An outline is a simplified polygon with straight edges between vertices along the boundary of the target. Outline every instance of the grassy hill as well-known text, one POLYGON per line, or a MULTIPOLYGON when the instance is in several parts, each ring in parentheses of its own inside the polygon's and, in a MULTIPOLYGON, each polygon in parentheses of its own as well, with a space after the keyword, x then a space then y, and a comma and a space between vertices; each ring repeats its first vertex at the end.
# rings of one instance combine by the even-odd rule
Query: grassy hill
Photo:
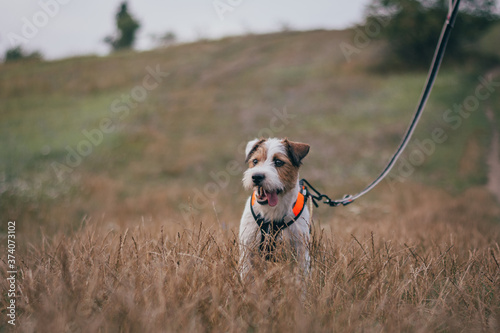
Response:
MULTIPOLYGON (((347 61, 339 46, 341 42, 351 43, 352 33, 348 31, 314 31, 229 38, 214 42, 201 42, 142 53, 122 53, 103 58, 87 57, 40 63, 22 63, 3 65, 0 71, 1 146, 0 150, 1 214, 3 218, 15 218, 57 225, 79 223, 84 216, 96 218, 105 214, 112 221, 136 220, 142 216, 169 221, 179 220, 179 205, 192 201, 199 190, 207 199, 193 205, 194 212, 213 211, 212 200, 225 221, 233 226, 240 213, 232 207, 239 207, 245 196, 240 185, 241 172, 230 177, 228 186, 213 188, 214 197, 207 196, 204 187, 214 181, 211 173, 220 174, 232 160, 243 168, 242 144, 257 135, 285 137, 310 143, 312 148, 301 174, 326 191, 337 196, 359 190, 376 175, 395 149, 410 118, 425 80, 425 73, 379 73, 369 70, 382 54, 376 46, 360 50, 347 61), (112 121, 109 134, 101 131, 100 121, 112 121), (146 77, 158 69, 161 83, 146 77), (62 167, 68 158, 77 165, 69 170, 62 167), (83 131, 97 135, 91 146, 83 131), (79 145, 85 156, 71 157, 70 151, 78 152, 79 145), (142 87, 146 78, 150 91, 142 87), (104 134, 101 141, 95 131, 104 134)), ((485 156, 491 135, 491 129, 484 112, 486 106, 498 104, 498 93, 486 100, 455 130, 443 121, 443 114, 456 103, 461 104, 480 82, 477 77, 487 75, 472 68, 448 68, 441 72, 416 136, 420 140, 430 139, 433 128, 442 127, 448 139, 405 179, 436 185, 454 193, 486 182, 485 156)), ((376 199, 380 190, 367 200, 376 199)))
MULTIPOLYGON (((270 263, 256 282, 257 291, 238 281, 236 230, 247 194, 240 185, 245 162, 242 149, 248 140, 260 135, 282 137, 312 145, 300 174, 322 191, 336 197, 359 190, 378 175, 398 144, 412 115, 426 77, 424 72, 380 72, 375 64, 384 56, 382 45, 374 42, 347 60, 339 45, 353 42, 353 30, 296 32, 227 38, 217 41, 202 41, 143 53, 127 52, 104 57, 83 57, 51 62, 21 62, 0 65, 0 213, 2 240, 6 234, 5 220, 17 220, 21 289, 19 314, 23 329, 42 326, 54 331, 85 327, 91 331, 171 330, 246 331, 306 330, 323 331, 416 331, 495 330, 500 320, 498 296, 500 223, 498 201, 487 191, 488 173, 487 160, 495 128, 485 113, 491 109, 498 124, 500 117, 499 77, 490 75, 492 70, 472 63, 446 66, 440 73, 415 136, 389 178, 367 196, 345 208, 321 207, 313 211, 316 225, 312 273, 303 292, 298 292, 293 264, 270 263), (297 319, 288 319, 291 310, 297 319)), ((454 54, 446 54, 444 65, 454 54)))

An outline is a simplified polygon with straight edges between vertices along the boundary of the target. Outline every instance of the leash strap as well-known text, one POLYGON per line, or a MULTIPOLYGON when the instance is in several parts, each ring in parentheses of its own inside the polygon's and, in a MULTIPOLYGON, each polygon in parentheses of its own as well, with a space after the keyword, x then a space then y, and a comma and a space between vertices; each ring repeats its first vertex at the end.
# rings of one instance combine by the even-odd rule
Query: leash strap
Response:
POLYGON ((446 21, 443 26, 438 44, 428 73, 427 80, 421 95, 419 102, 412 120, 399 146, 391 159, 385 168, 377 178, 364 189, 360 192, 354 195, 347 195, 343 198, 338 200, 333 200, 326 195, 320 193, 304 179, 300 180, 308 186, 307 190, 317 208, 318 206, 316 201, 325 199, 324 203, 334 207, 341 205, 346 206, 367 193, 383 180, 391 170, 398 159, 406 147, 411 138, 418 123, 432 89, 442 61, 449 38, 455 22, 459 7, 460 0, 450 0, 450 6, 446 21))

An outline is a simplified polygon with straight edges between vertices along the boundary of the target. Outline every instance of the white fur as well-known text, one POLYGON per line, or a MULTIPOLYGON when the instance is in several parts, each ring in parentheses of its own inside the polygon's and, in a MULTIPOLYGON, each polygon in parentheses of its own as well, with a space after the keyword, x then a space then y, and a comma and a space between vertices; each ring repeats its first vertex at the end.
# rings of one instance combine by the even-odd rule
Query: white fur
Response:
MULTIPOLYGON (((253 188, 252 174, 261 173, 265 175, 265 179, 261 186, 268 191, 284 190, 284 184, 282 184, 275 166, 274 165, 273 156, 278 153, 286 154, 285 148, 279 139, 268 139, 263 143, 267 151, 267 157, 263 164, 247 170, 244 172, 243 183, 244 187, 249 190, 253 188)), ((253 143, 250 147, 247 146, 246 152, 247 156, 257 141, 253 140, 248 144, 253 143)), ((283 216, 286 212, 283 206, 282 209, 276 211, 276 214, 283 216)))
MULTIPOLYGON (((280 179, 273 160, 273 156, 277 153, 287 154, 281 139, 268 139, 263 144, 267 151, 267 157, 265 162, 257 166, 249 169, 244 172, 243 183, 244 187, 251 190, 253 187, 252 175, 256 173, 261 173, 265 174, 265 179, 262 184, 263 188, 269 191, 284 190, 285 186, 280 179)), ((240 259, 241 273, 242 277, 246 276, 252 265, 252 256, 256 252, 261 240, 261 233, 257 224, 251 213, 250 206, 251 196, 246 202, 244 211, 241 219, 239 232, 240 246, 240 259)), ((309 268, 310 262, 308 247, 310 236, 310 214, 306 205, 301 215, 292 225, 280 232, 279 238, 291 244, 296 251, 299 264, 303 272, 307 272, 309 268)), ((294 219, 293 208, 296 201, 300 187, 297 179, 296 185, 292 190, 280 193, 278 203, 274 208, 267 205, 262 205, 256 202, 253 208, 256 214, 261 214, 266 220, 279 220, 287 216, 294 219)), ((246 155, 248 155, 258 140, 251 140, 246 147, 246 155)))

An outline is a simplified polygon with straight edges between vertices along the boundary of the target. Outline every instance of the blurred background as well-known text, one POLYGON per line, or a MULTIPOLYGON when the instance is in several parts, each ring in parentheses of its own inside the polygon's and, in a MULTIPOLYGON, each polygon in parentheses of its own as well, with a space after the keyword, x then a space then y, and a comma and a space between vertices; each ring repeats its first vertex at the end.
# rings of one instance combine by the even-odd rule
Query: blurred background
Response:
MULTIPOLYGON (((177 42, 193 42, 202 39, 215 39, 232 35, 259 34, 280 31, 284 26, 300 30, 310 30, 319 28, 334 29, 345 29, 363 21, 364 10, 370 0, 356 0, 348 2, 319 0, 313 6, 305 1, 292 1, 278 0, 271 3, 261 0, 254 1, 236 0, 189 0, 181 2, 146 0, 148 1, 128 0, 127 4, 132 15, 141 25, 134 35, 134 50, 147 50, 155 48, 165 42, 163 38, 170 33, 174 35, 177 42)), ((4 3, 0 19, 0 48, 1 54, 17 44, 11 43, 10 32, 22 36, 25 19, 32 22, 39 31, 35 36, 28 36, 29 43, 23 44, 28 51, 43 50, 44 58, 51 60, 86 54, 108 55, 109 47, 103 42, 104 36, 113 34, 116 30, 115 17, 123 1, 116 0, 104 2, 92 1, 88 2, 61 0, 43 0, 32 2, 14 2, 4 3), (39 11, 47 13, 49 18, 45 20, 39 11)))
MULTIPOLYGON (((300 173, 321 191, 336 197, 360 190, 378 175, 399 143, 416 106, 448 7, 448 1, 384 0, 330 1, 221 1, 110 1, 103 3, 43 0, 29 3, 2 2, 0 16, 0 216, 2 233, 6 227, 4 221, 17 220, 19 231, 38 233, 68 232, 89 221, 113 227, 145 222, 178 225, 201 221, 219 222, 224 228, 236 228, 248 193, 241 187, 245 142, 260 136, 284 137, 312 145, 300 173)), ((415 136, 388 179, 365 198, 350 206, 333 210, 322 206, 314 212, 319 223, 330 223, 339 213, 364 216, 376 206, 383 211, 386 200, 412 188, 423 194, 439 191, 456 198, 480 195, 486 207, 497 207, 500 196, 499 128, 500 116, 500 27, 498 2, 486 0, 464 0, 439 76, 415 136)))

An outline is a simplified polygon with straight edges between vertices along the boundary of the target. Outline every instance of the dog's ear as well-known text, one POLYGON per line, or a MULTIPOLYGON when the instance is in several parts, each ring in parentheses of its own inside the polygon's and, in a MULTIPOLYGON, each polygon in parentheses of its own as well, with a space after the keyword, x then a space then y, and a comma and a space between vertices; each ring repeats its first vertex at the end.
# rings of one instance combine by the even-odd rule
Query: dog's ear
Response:
POLYGON ((308 144, 298 142, 294 142, 290 141, 286 139, 285 138, 284 143, 287 148, 288 154, 291 160, 293 165, 297 167, 301 165, 301 162, 304 157, 308 154, 310 147, 308 144))
POLYGON ((245 150, 246 160, 245 158, 245 163, 248 163, 250 157, 253 153, 265 140, 266 139, 255 139, 248 142, 245 150))

